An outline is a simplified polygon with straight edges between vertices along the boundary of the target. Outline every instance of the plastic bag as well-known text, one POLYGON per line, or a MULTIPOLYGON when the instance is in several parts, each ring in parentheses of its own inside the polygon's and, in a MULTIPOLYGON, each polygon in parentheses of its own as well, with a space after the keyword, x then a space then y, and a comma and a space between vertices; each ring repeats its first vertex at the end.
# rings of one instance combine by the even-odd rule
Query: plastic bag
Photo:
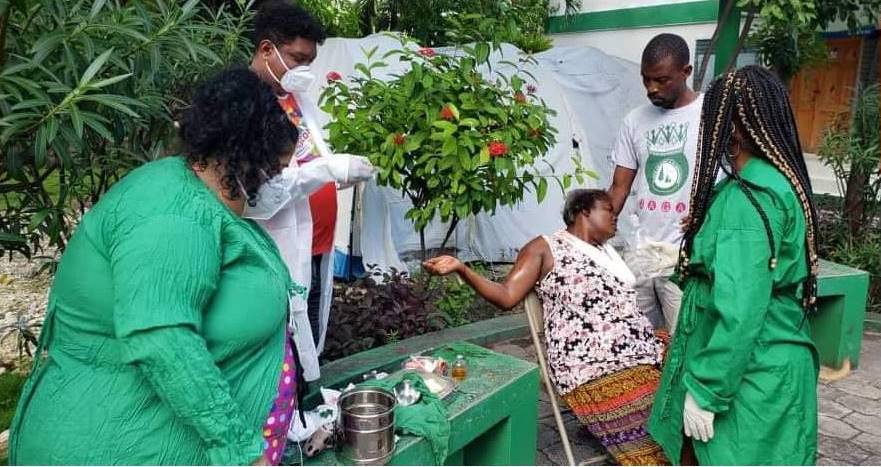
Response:
POLYGON ((304 412, 303 417, 306 423, 303 425, 298 414, 294 414, 293 419, 290 425, 287 436, 289 440, 300 442, 306 440, 321 427, 335 422, 339 416, 338 411, 338 400, 342 392, 330 389, 322 388, 320 389, 325 404, 318 405, 314 410, 304 412))
POLYGON ((631 235, 625 239, 628 246, 621 256, 635 276, 637 285, 638 284, 655 277, 671 275, 677 263, 679 254, 679 247, 671 243, 655 241, 647 237, 642 233, 637 216, 633 215, 631 221, 634 227, 631 235))

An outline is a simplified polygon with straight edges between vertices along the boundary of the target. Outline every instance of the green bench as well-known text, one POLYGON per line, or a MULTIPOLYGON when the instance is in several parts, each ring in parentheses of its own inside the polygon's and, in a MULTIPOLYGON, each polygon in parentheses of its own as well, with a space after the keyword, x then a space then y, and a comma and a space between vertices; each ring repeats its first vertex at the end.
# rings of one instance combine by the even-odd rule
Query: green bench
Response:
MULTIPOLYGON (((446 465, 533 465, 535 460, 538 420, 539 371, 536 365, 465 342, 457 342, 457 350, 468 358, 468 376, 444 402, 447 408, 451 425, 451 434, 446 465)), ((443 344, 431 349, 408 346, 406 341, 337 360, 322 367, 322 380, 310 386, 310 393, 304 402, 305 407, 314 407, 318 402, 318 389, 322 386, 332 388, 344 387, 347 383, 360 381, 362 374, 375 370, 390 372, 399 369, 402 362, 412 353, 441 356, 452 362, 455 352, 443 344), (381 366, 371 365, 371 361, 384 355, 386 359, 381 366)), ((401 436, 388 465, 434 465, 434 459, 429 444, 419 436, 401 436)), ((314 458, 306 460, 305 465, 341 465, 334 451, 327 450, 314 458)))
POLYGON ((845 374, 852 368, 858 368, 869 284, 869 276, 867 272, 821 259, 818 283, 818 313, 810 319, 813 338, 818 348, 822 365, 835 370, 842 370, 845 374))

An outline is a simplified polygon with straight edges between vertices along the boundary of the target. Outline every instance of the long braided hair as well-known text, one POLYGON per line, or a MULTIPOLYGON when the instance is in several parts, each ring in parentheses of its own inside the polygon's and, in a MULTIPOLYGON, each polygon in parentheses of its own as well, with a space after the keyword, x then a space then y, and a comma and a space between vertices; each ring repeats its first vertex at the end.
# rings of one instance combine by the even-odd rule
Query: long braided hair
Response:
POLYGON ((716 79, 704 96, 697 154, 697 168, 693 181, 690 199, 691 210, 690 217, 682 242, 677 272, 686 276, 694 238, 702 226, 712 199, 714 183, 720 168, 739 185, 759 214, 767 232, 771 256, 768 268, 775 269, 777 261, 773 235, 767 215, 757 202, 753 194, 755 187, 721 162, 727 157, 736 125, 743 135, 743 144, 756 156, 765 158, 787 178, 797 195, 806 220, 806 260, 809 273, 803 288, 803 306, 807 314, 816 308, 818 261, 817 234, 818 230, 817 215, 811 196, 812 190, 797 132, 795 121, 784 85, 771 72, 759 66, 747 66, 716 79))

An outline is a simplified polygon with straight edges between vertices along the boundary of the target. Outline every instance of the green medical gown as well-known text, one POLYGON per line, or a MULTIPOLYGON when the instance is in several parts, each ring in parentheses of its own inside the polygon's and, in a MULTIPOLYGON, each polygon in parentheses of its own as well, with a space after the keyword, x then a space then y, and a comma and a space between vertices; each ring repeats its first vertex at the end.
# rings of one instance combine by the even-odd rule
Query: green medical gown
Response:
POLYGON ((752 193, 768 216, 778 258, 776 269, 769 268, 770 252, 766 230, 758 212, 734 179, 719 182, 704 224, 694 239, 689 274, 683 284, 683 296, 678 325, 656 397, 648 429, 673 463, 680 463, 683 409, 686 390, 702 408, 715 413, 715 437, 708 442, 693 441, 695 453, 701 465, 815 464, 817 452, 817 397, 818 357, 801 304, 801 284, 806 277, 805 219, 796 195, 786 178, 766 160, 755 158, 748 162, 740 174, 752 187, 752 193))
POLYGON ((282 362, 290 281, 288 272, 271 239, 256 224, 234 215, 178 156, 145 164, 120 181, 83 217, 62 258, 50 293, 48 313, 41 338, 42 354, 26 384, 11 428, 10 461, 17 464, 64 464, 87 465, 132 464, 249 464, 263 454, 262 428, 275 397, 282 362))

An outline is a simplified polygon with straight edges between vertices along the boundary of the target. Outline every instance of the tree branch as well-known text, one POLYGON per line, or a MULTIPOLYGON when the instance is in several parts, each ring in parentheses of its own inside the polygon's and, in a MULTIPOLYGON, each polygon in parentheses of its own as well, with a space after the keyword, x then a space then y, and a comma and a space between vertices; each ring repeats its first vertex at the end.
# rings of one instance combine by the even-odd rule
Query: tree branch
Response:
POLYGON ((742 49, 751 28, 755 15, 755 8, 750 8, 742 30, 739 37, 734 51, 729 59, 728 63, 726 64, 725 73, 728 73, 735 66, 737 57, 742 49))
POLYGON ((711 38, 710 43, 702 58, 701 65, 699 69, 699 75, 695 76, 694 82, 700 83, 702 85, 709 63, 709 58, 715 49, 721 34, 722 27, 728 20, 734 7, 736 0, 728 0, 718 21, 715 29, 711 38))

